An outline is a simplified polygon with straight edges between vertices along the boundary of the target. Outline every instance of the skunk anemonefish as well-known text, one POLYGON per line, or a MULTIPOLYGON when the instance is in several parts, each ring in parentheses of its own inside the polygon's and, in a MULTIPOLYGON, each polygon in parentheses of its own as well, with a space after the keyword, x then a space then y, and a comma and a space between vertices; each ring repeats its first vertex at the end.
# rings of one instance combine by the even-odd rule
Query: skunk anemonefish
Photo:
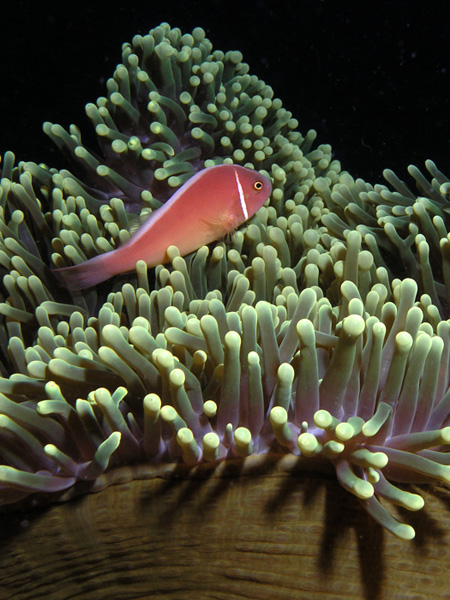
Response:
POLYGON ((265 203, 271 192, 271 183, 268 178, 256 171, 236 165, 218 165, 200 171, 179 188, 163 206, 153 212, 149 216, 127 242, 116 249, 92 258, 81 264, 54 270, 62 274, 65 284, 71 289, 84 289, 95 285, 117 274, 132 271, 139 260, 144 260, 149 267, 168 262, 167 248, 172 245, 177 246, 182 257, 230 233, 253 215, 265 203))

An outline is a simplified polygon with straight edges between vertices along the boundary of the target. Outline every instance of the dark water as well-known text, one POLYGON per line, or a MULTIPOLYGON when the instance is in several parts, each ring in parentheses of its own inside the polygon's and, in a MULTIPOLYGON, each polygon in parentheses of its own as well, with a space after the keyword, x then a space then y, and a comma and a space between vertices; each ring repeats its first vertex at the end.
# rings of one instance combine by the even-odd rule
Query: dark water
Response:
POLYGON ((11 3, 4 17, 1 37, 0 154, 9 148, 21 159, 45 162, 62 168, 62 159, 41 131, 41 122, 48 120, 67 126, 75 122, 88 132, 90 126, 84 114, 84 105, 103 94, 105 81, 119 61, 121 44, 165 21, 187 32, 196 26, 204 26, 216 49, 241 49, 253 72, 270 84, 299 121, 302 133, 313 127, 318 130, 320 143, 330 143, 344 167, 354 175, 372 182, 380 180, 382 169, 390 167, 403 177, 410 162, 422 166, 426 157, 435 160, 444 172, 449 172, 450 90, 450 61, 447 26, 450 9, 446 3, 372 2, 361 5, 353 2, 319 1, 240 2, 211 0, 207 2, 108 2, 108 11, 102 3, 74 4, 23 2, 11 3))

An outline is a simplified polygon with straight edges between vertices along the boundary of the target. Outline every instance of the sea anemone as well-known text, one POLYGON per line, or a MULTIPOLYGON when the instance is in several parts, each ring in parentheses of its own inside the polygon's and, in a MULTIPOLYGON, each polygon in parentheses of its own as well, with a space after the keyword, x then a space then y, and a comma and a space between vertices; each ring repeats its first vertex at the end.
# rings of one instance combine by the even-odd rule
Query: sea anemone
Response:
POLYGON ((414 511, 423 507, 422 497, 394 483, 450 482, 450 322, 444 320, 449 308, 450 260, 446 201, 450 184, 430 160, 427 164, 432 183, 415 167, 409 169, 419 188, 419 198, 390 171, 384 173, 390 187, 354 180, 332 157, 328 144, 312 148, 316 132, 300 135, 297 122, 264 82, 249 73, 240 53, 214 51, 202 28, 185 35, 164 24, 123 46, 122 61, 107 84, 107 94, 85 108, 97 134, 98 150, 86 149, 79 128, 45 124, 44 130, 69 159, 71 171, 15 161, 11 153, 5 154, 0 189, 1 339, 0 420, 0 504, 12 506, 61 499, 106 485, 117 468, 126 464, 156 470, 184 469, 189 476, 238 460, 244 467, 256 460, 286 462, 311 469, 333 467, 342 486, 356 496, 374 520, 402 539, 412 539, 414 528, 397 520, 386 507, 386 502, 414 511), (167 250, 171 263, 148 270, 144 261, 137 262, 136 271, 84 292, 60 289, 51 269, 78 263, 113 248, 126 239, 133 214, 153 211, 193 174, 204 167, 225 162, 241 164, 267 173, 274 183, 270 202, 229 238, 182 257, 174 245, 167 250))

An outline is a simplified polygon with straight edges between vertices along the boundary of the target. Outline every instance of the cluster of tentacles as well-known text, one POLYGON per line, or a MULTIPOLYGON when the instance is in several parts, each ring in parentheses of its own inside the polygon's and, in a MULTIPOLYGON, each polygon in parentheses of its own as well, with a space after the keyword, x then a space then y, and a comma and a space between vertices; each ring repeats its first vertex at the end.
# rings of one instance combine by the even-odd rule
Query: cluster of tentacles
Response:
POLYGON ((256 455, 296 455, 299 461, 322 460, 331 463, 342 486, 357 496, 374 519, 403 539, 414 537, 414 529, 398 521, 386 507, 386 502, 416 511, 423 506, 422 497, 394 483, 450 482, 450 323, 448 316, 450 289, 449 181, 430 160, 426 165, 431 181, 414 166, 409 169, 419 191, 415 193, 391 172, 384 173, 389 186, 369 184, 342 171, 327 144, 314 147, 315 131, 301 136, 296 121, 264 82, 249 74, 240 52, 215 52, 200 27, 187 35, 164 24, 123 46, 122 61, 107 84, 107 94, 85 108, 96 130, 98 149, 84 147, 79 129, 45 123, 44 130, 68 157, 70 171, 15 160, 11 152, 4 156, 0 192, 0 267, 3 275, 0 310, 0 504, 13 505, 25 499, 62 498, 120 465, 184 463, 188 468, 256 455), (59 288, 51 269, 76 263, 114 248, 128 238, 129 221, 136 214, 155 210, 185 181, 203 167, 224 162, 240 164, 266 172, 274 181, 270 202, 229 238, 181 258, 175 246, 169 249, 170 263, 150 270, 139 260, 135 271, 81 293, 59 288))

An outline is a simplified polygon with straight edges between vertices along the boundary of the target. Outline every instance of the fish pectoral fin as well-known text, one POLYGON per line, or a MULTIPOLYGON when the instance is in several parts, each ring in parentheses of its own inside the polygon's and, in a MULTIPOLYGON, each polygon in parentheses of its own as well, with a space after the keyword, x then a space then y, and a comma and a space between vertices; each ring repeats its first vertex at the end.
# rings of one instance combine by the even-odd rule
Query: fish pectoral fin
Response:
POLYGON ((221 215, 215 219, 202 219, 202 221, 210 230, 214 230, 216 233, 215 239, 218 239, 232 233, 240 224, 239 220, 234 214, 226 213, 228 214, 221 215))

